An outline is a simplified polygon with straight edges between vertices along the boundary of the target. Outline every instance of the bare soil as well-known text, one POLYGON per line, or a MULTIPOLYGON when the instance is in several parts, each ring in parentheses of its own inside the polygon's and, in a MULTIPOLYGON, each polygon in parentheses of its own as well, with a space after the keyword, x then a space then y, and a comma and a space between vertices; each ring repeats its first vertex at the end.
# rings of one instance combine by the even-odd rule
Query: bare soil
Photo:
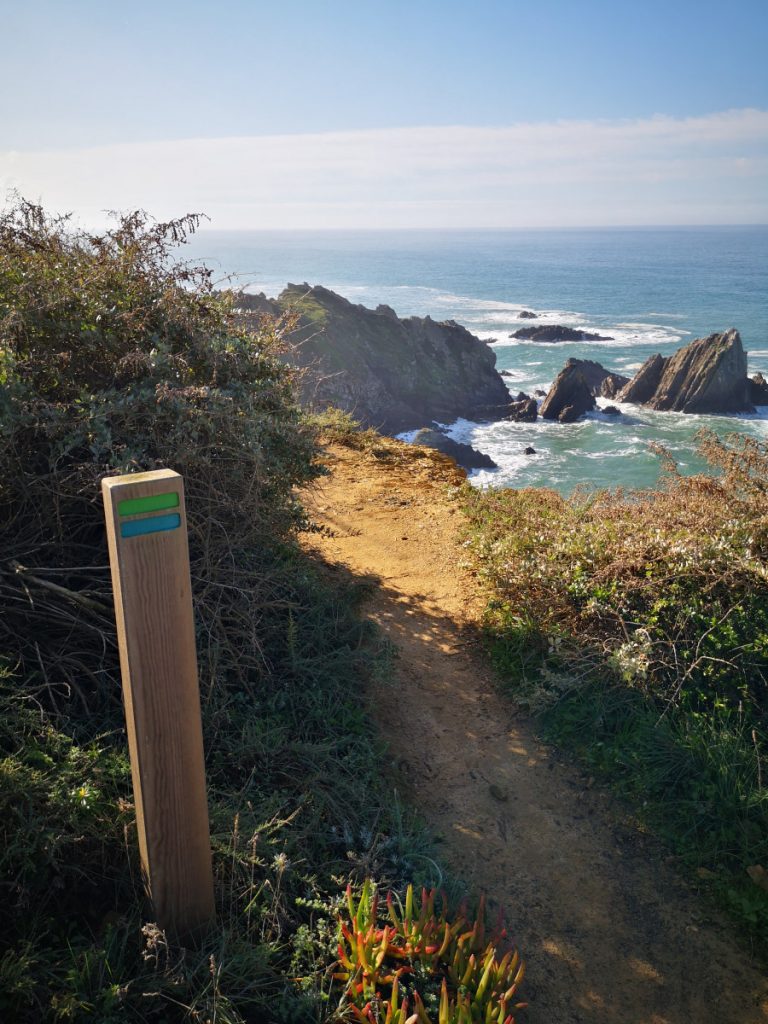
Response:
POLYGON ((368 695, 374 718, 389 746, 393 775, 433 831, 443 838, 442 857, 450 870, 503 906, 528 968, 523 994, 531 1005, 519 1017, 530 1024, 690 1024, 707 1021, 734 1024, 768 1021, 768 983, 728 923, 678 875, 662 847, 632 824, 624 808, 571 764, 537 739, 531 722, 498 694, 478 636, 477 619, 482 602, 479 586, 462 564, 461 511, 451 493, 464 475, 445 457, 385 439, 365 452, 330 445, 327 458, 331 470, 308 498, 323 534, 307 534, 307 545, 353 574, 378 580, 366 609, 400 651, 390 678, 373 684, 368 695))

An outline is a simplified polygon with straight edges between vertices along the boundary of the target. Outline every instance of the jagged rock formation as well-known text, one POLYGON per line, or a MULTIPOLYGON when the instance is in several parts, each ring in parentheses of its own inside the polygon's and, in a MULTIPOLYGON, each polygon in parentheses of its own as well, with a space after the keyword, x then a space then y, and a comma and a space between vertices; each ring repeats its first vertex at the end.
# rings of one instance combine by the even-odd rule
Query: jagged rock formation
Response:
POLYGON ((515 401, 511 402, 504 417, 506 419, 519 422, 536 422, 538 414, 538 406, 535 399, 521 392, 517 397, 515 401))
POLYGON ((511 334, 510 337, 538 342, 550 342, 608 340, 614 340, 610 337, 558 325, 541 326, 521 328, 511 334))
POLYGON ((610 398, 616 398, 619 393, 629 382, 630 378, 620 374, 614 373, 609 373, 603 380, 600 386, 599 393, 601 397, 610 398))
POLYGON ((575 421, 578 417, 595 408, 596 404, 594 396, 588 382, 575 360, 569 360, 554 382, 541 407, 540 414, 542 418, 566 423, 575 421))
POLYGON ((239 295, 236 302, 246 317, 295 311, 300 319, 290 339, 286 358, 303 371, 301 383, 303 403, 319 409, 332 404, 350 413, 363 424, 392 434, 424 426, 428 422, 450 422, 461 416, 471 419, 496 418, 509 405, 509 393, 495 366, 496 356, 488 346, 454 321, 438 323, 427 317, 400 318, 389 306, 380 305, 376 310, 357 305, 321 286, 290 284, 276 300, 250 295, 239 295))
POLYGON ((588 384, 594 396, 614 397, 617 391, 629 383, 629 378, 606 369, 596 361, 570 358, 566 361, 566 366, 574 366, 580 370, 588 384))
POLYGON ((748 380, 748 395, 751 402, 755 405, 768 405, 768 383, 760 372, 748 380))
POLYGON ((738 330, 732 329, 691 342, 667 359, 658 354, 648 359, 632 380, 619 394, 619 400, 643 404, 658 410, 692 413, 733 413, 754 411, 750 393, 750 383, 746 377, 747 361, 738 330))
POLYGON ((659 353, 648 358, 628 384, 622 389, 617 397, 622 401, 638 404, 643 404, 651 400, 659 385, 666 361, 659 353))
POLYGON ((463 468, 469 470, 477 468, 497 468, 497 464, 486 454, 481 452, 469 445, 455 441, 439 431, 427 428, 423 428, 416 433, 412 443, 434 449, 453 458, 456 463, 463 468))

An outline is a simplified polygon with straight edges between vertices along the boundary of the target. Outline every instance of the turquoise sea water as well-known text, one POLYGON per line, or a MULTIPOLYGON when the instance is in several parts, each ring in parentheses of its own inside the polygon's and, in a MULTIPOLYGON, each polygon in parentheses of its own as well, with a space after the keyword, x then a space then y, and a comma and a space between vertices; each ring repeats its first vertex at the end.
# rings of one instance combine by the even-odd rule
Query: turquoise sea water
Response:
MULTIPOLYGON (((696 337, 737 326, 749 355, 749 371, 768 373, 768 227, 720 227, 468 232, 200 232, 184 250, 185 256, 208 263, 223 278, 232 273, 248 289, 275 295, 288 281, 322 284, 363 305, 389 304, 400 314, 456 319, 493 346, 512 392, 546 390, 569 356, 594 359, 629 377, 650 353, 667 354, 696 337), (519 326, 559 323, 613 336, 610 342, 541 344, 512 341, 508 335, 519 326), (519 320, 522 308, 538 313, 536 321, 519 320)), ((647 449, 652 440, 666 444, 688 472, 697 468, 693 437, 700 426, 710 426, 722 434, 735 430, 768 440, 768 406, 753 416, 705 417, 653 412, 625 405, 619 418, 596 412, 574 425, 455 422, 450 434, 489 453, 500 466, 496 471, 475 473, 473 483, 497 486, 549 485, 567 493, 580 483, 604 486, 652 484, 658 476, 658 460, 647 449), (537 449, 535 457, 522 454, 528 444, 537 449)))

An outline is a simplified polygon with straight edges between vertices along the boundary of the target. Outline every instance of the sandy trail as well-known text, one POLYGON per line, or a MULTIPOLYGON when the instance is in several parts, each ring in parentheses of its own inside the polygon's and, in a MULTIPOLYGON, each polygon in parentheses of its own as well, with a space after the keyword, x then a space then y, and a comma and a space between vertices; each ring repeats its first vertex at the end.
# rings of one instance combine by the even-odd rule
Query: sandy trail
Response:
POLYGON ((737 944, 731 927, 681 881, 657 844, 621 822, 620 809, 606 794, 588 787, 580 773, 538 742, 528 721, 498 697, 473 624, 479 600, 472 578, 460 568, 463 556, 458 535, 462 515, 448 497, 449 485, 460 480, 453 465, 436 454, 417 458, 394 441, 386 440, 366 454, 333 445, 327 454, 332 475, 319 483, 309 500, 316 519, 328 529, 325 535, 308 535, 307 543, 328 561, 343 564, 356 575, 375 576, 380 582, 366 609, 400 649, 392 677, 375 685, 370 707, 389 747, 400 785, 434 831, 444 838, 443 859, 459 876, 503 906, 529 969, 523 994, 531 1006, 519 1017, 530 1024, 687 1024, 708 1021, 730 1024, 768 1021, 768 986, 764 975, 737 944))

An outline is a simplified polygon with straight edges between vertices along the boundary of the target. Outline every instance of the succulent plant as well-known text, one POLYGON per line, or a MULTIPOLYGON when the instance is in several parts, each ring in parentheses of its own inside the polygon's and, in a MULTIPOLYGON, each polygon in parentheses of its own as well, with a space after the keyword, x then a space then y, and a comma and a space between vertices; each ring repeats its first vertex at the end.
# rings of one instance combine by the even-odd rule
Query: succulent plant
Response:
POLYGON ((422 889, 420 905, 415 904, 413 886, 408 886, 404 906, 390 891, 382 908, 375 888, 367 879, 356 903, 351 887, 347 887, 347 915, 339 917, 339 946, 334 979, 345 984, 339 1008, 339 1019, 371 1024, 514 1024, 513 1012, 526 1004, 514 1001, 525 968, 516 949, 510 948, 502 918, 490 934, 486 933, 484 897, 472 923, 464 905, 450 916, 445 895, 440 893, 440 913, 436 912, 437 891, 422 889))

